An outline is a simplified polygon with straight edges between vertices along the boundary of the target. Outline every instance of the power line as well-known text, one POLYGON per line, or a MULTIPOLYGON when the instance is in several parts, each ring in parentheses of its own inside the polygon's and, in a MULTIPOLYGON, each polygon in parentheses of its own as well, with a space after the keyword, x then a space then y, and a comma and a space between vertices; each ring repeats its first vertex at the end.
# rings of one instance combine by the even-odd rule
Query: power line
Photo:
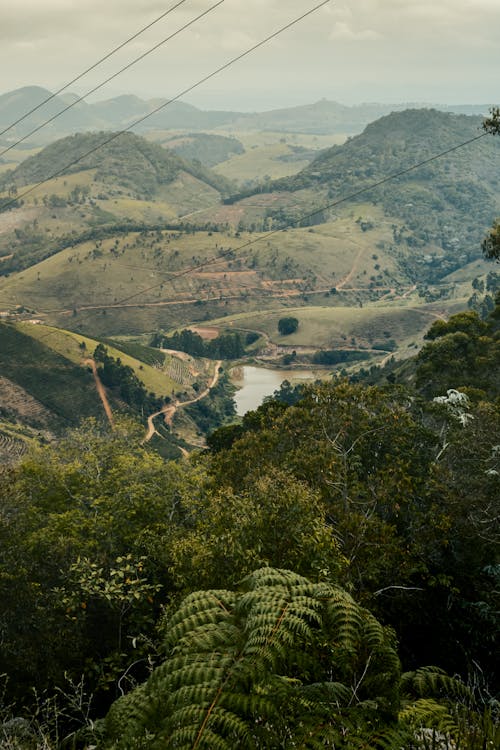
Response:
POLYGON ((417 169, 464 147, 485 137, 489 133, 482 133, 477 135, 413 165, 374 182, 347 195, 301 216, 282 227, 270 231, 254 239, 248 241, 236 247, 222 252, 218 255, 199 264, 174 275, 169 279, 142 290, 115 302, 112 306, 116 306, 129 301, 134 298, 157 288, 167 282, 196 270, 215 263, 230 253, 237 252, 284 231, 322 212, 336 207, 392 180, 405 175, 417 169))
MULTIPOLYGON (((45 179, 19 194, 8 202, 3 204, 2 209, 5 210, 44 184, 66 172, 70 168, 120 136, 130 131, 135 127, 187 94, 219 74, 298 23, 322 7, 330 2, 330 0, 324 0, 311 9, 282 27, 213 71, 168 100, 120 131, 113 134, 102 142, 45 179)), ((225 0, 220 0, 219 4, 225 0)))
POLYGON ((0 152, 1 157, 42 129, 72 108, 113 80, 140 61, 151 54, 172 39, 223 3, 226 0, 218 0, 218 2, 206 10, 174 32, 159 42, 100 83, 69 104, 67 106, 32 130, 24 136, 0 152))
POLYGON ((112 50, 59 89, 23 115, 10 125, 0 132, 0 136, 3 135, 36 111, 49 102, 82 78, 88 73, 92 71, 139 36, 162 20, 181 5, 188 0, 181 0, 162 14, 112 50))

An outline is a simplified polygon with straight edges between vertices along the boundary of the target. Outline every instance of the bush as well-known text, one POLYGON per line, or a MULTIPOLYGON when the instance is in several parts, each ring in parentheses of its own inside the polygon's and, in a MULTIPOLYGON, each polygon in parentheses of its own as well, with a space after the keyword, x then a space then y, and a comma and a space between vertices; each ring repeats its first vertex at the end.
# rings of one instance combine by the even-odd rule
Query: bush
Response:
POLYGON ((294 317, 285 317, 279 319, 278 324, 278 330, 280 334, 284 336, 289 335, 297 331, 299 323, 298 319, 294 317))

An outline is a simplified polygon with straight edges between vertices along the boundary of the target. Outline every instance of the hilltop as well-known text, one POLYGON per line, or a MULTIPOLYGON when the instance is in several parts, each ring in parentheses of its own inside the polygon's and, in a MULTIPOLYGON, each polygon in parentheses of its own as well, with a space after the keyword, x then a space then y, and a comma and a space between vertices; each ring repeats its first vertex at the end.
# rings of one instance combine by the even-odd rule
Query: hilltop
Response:
POLYGON ((98 133, 69 136, 52 144, 0 176, 0 199, 9 203, 9 210, 0 211, 0 275, 28 267, 64 249, 88 240, 98 240, 135 229, 171 227, 178 224, 177 215, 198 210, 209 205, 220 204, 221 196, 228 193, 231 182, 198 163, 190 162, 157 144, 130 133, 117 134, 98 133), (43 181, 47 181, 34 191, 19 200, 17 196, 24 188, 43 181))

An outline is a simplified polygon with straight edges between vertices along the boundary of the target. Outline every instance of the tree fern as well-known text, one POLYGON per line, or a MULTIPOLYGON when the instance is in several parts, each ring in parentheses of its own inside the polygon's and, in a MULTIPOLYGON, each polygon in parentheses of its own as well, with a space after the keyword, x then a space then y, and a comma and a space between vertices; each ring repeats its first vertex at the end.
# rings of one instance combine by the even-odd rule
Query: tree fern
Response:
POLYGON ((393 721, 397 702, 395 687, 399 681, 399 664, 391 635, 365 610, 357 605, 346 592, 324 583, 316 584, 289 571, 264 568, 253 573, 243 581, 239 592, 217 591, 198 592, 186 598, 176 613, 165 623, 165 645, 168 655, 164 663, 154 671, 147 683, 115 703, 106 720, 107 747, 119 748, 146 747, 184 750, 293 747, 298 748, 351 747, 393 721))

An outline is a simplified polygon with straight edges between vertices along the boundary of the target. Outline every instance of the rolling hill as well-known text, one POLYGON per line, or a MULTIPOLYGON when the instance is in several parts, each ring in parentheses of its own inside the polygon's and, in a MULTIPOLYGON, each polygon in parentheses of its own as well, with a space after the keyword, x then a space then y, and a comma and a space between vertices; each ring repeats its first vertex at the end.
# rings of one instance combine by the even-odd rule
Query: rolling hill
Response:
POLYGON ((229 185, 223 178, 203 168, 201 164, 193 164, 156 144, 131 133, 117 133, 101 132, 88 134, 80 133, 57 141, 23 162, 14 170, 3 175, 0 184, 4 188, 13 184, 18 188, 49 179, 55 174, 68 175, 84 171, 95 170, 93 177, 94 181, 118 185, 125 188, 136 198, 153 198, 162 186, 171 184, 181 171, 185 172, 213 187, 222 191, 228 189, 229 185))
POLYGON ((16 169, 1 174, 0 187, 4 189, 3 200, 9 202, 25 188, 41 181, 46 182, 0 215, 0 275, 27 267, 63 249, 88 240, 98 240, 134 229, 161 228, 178 224, 177 215, 220 203, 221 195, 229 190, 230 181, 197 163, 188 162, 170 151, 133 134, 120 134, 110 142, 110 133, 72 135, 54 143, 24 161, 16 169))

